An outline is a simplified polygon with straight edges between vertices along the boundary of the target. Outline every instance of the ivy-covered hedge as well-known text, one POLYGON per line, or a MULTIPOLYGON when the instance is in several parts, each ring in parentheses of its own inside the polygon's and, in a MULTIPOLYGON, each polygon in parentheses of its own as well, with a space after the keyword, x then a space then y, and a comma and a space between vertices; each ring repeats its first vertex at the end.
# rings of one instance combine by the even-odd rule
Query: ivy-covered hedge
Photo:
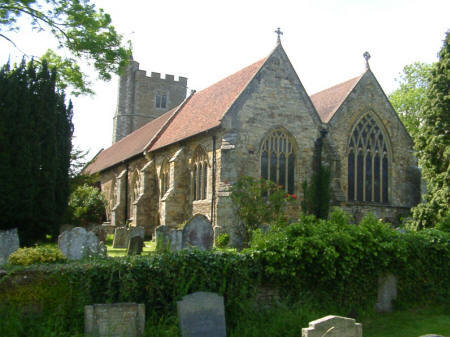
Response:
POLYGON ((176 301, 189 293, 197 291, 212 291, 224 295, 229 325, 234 323, 244 301, 255 296, 255 292, 260 286, 277 288, 282 296, 286 294, 290 300, 305 301, 306 296, 312 302, 344 310, 373 308, 376 298, 378 276, 390 271, 398 277, 400 303, 418 303, 447 301, 450 296, 450 234, 433 229, 416 232, 400 232, 372 217, 366 217, 360 225, 349 224, 346 215, 340 211, 334 211, 328 221, 319 221, 311 216, 304 216, 297 222, 282 227, 274 226, 268 232, 253 235, 252 247, 241 253, 214 251, 184 251, 176 253, 157 253, 146 256, 96 259, 63 264, 23 267, 0 279, 0 310, 18 305, 26 310, 45 312, 47 316, 57 314, 72 326, 82 326, 84 305, 93 303, 136 302, 145 304, 148 316, 175 313, 176 301))

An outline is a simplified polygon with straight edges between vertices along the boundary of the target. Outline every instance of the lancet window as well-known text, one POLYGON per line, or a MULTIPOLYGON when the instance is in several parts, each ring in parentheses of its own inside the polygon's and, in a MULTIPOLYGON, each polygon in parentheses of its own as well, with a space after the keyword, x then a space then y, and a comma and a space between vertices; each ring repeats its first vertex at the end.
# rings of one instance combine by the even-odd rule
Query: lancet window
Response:
POLYGON ((389 166, 388 145, 380 127, 370 114, 366 114, 356 123, 351 136, 348 147, 348 201, 354 201, 365 202, 386 203, 389 201, 388 194, 388 178, 389 166))
POLYGON ((141 175, 137 170, 134 174, 133 194, 132 196, 133 200, 132 200, 133 202, 137 200, 139 197, 141 193, 141 175))
POLYGON ((208 157, 205 151, 202 146, 198 146, 194 153, 192 164, 192 182, 193 200, 203 200, 207 198, 207 185, 208 163, 208 157))
POLYGON ((296 155, 294 145, 289 136, 281 129, 276 129, 267 136, 262 143, 260 154, 261 154, 260 161, 261 177, 272 181, 280 185, 290 194, 294 194, 294 185, 295 163, 296 155))
POLYGON ((160 187, 161 197, 163 197, 169 188, 170 184, 169 171, 170 168, 169 163, 167 159, 164 159, 160 171, 160 187))

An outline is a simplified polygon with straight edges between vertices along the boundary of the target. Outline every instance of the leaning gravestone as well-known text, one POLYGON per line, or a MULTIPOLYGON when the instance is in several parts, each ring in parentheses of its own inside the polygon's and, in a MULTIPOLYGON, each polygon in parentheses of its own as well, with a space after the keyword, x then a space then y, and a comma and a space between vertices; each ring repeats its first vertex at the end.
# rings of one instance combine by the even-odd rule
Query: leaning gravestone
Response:
POLYGON ((389 273, 379 277, 378 282, 378 289, 377 302, 375 305, 375 310, 378 312, 388 312, 392 311, 392 301, 397 298, 397 279, 393 274, 389 273))
POLYGON ((309 328, 302 328, 302 337, 362 337, 362 326, 360 323, 356 323, 354 319, 338 316, 334 316, 330 315, 311 322, 309 324, 309 328))
POLYGON ((131 227, 128 231, 128 238, 130 239, 136 236, 138 236, 144 239, 145 233, 145 228, 141 226, 136 226, 138 227, 131 227))
POLYGON ((197 214, 188 221, 183 230, 182 247, 183 249, 188 248, 195 247, 200 250, 207 250, 211 249, 213 245, 214 235, 213 229, 210 221, 205 216, 201 214, 197 214))
POLYGON ((139 236, 133 236, 129 241, 127 253, 127 255, 131 256, 132 255, 140 255, 142 252, 144 246, 144 242, 142 238, 139 236))
POLYGON ((189 295, 184 296, 182 300, 177 302, 177 310, 180 328, 182 337, 226 337, 226 327, 223 297, 218 295, 218 294, 206 292, 197 292, 189 295))
POLYGON ((19 239, 18 235, 17 228, 13 228, 15 229, 5 230, 0 230, 0 265, 2 265, 8 261, 8 257, 19 248, 19 239))
POLYGON ((127 248, 128 240, 128 229, 125 227, 119 227, 115 229, 113 244, 113 248, 127 248))
POLYGON ((135 337, 140 336, 144 333, 145 323, 145 304, 127 303, 116 303, 114 304, 97 304, 85 306, 84 312, 85 318, 85 335, 99 337, 135 337))
POLYGON ((64 232, 58 237, 58 244, 59 248, 64 256, 65 256, 70 260, 78 260, 84 257, 87 257, 95 255, 104 255, 104 251, 103 251, 98 239, 94 233, 86 231, 83 227, 76 227, 71 230, 64 232))

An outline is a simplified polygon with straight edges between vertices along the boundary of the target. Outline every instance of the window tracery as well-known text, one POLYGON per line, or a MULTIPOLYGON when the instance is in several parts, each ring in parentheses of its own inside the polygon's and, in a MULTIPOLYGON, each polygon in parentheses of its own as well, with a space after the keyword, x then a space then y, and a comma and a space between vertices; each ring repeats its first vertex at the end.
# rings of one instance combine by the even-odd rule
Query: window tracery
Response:
POLYGON ((160 187, 161 197, 163 197, 169 188, 170 181, 169 178, 169 167, 170 169, 169 163, 167 159, 164 159, 164 160, 161 167, 160 174, 160 187))
POLYGON ((276 129, 267 136, 262 143, 261 150, 260 161, 261 177, 265 179, 270 180, 280 185, 290 194, 294 194, 295 155, 296 156, 293 143, 291 141, 289 136, 281 129, 276 129))
POLYGON ((202 146, 198 146, 195 151, 192 162, 192 182, 193 200, 203 200, 207 198, 207 185, 208 163, 208 157, 205 151, 202 146))
POLYGON ((353 130, 348 147, 348 201, 354 201, 384 203, 388 203, 388 169, 389 165, 388 146, 382 131, 372 116, 366 114, 357 123, 353 130))

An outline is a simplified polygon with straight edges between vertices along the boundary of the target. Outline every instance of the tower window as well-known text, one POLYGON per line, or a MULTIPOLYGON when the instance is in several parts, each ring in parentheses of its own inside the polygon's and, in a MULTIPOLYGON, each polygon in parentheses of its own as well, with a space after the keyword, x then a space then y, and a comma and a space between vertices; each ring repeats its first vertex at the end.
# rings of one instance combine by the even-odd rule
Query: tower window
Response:
POLYGON ((387 151, 387 144, 380 128, 373 118, 369 115, 364 115, 357 123, 352 133, 348 147, 348 200, 353 201, 384 203, 388 203, 388 167, 389 163, 387 151))
POLYGON ((156 93, 156 97, 155 102, 156 108, 166 108, 167 106, 167 95, 162 93, 156 93))

